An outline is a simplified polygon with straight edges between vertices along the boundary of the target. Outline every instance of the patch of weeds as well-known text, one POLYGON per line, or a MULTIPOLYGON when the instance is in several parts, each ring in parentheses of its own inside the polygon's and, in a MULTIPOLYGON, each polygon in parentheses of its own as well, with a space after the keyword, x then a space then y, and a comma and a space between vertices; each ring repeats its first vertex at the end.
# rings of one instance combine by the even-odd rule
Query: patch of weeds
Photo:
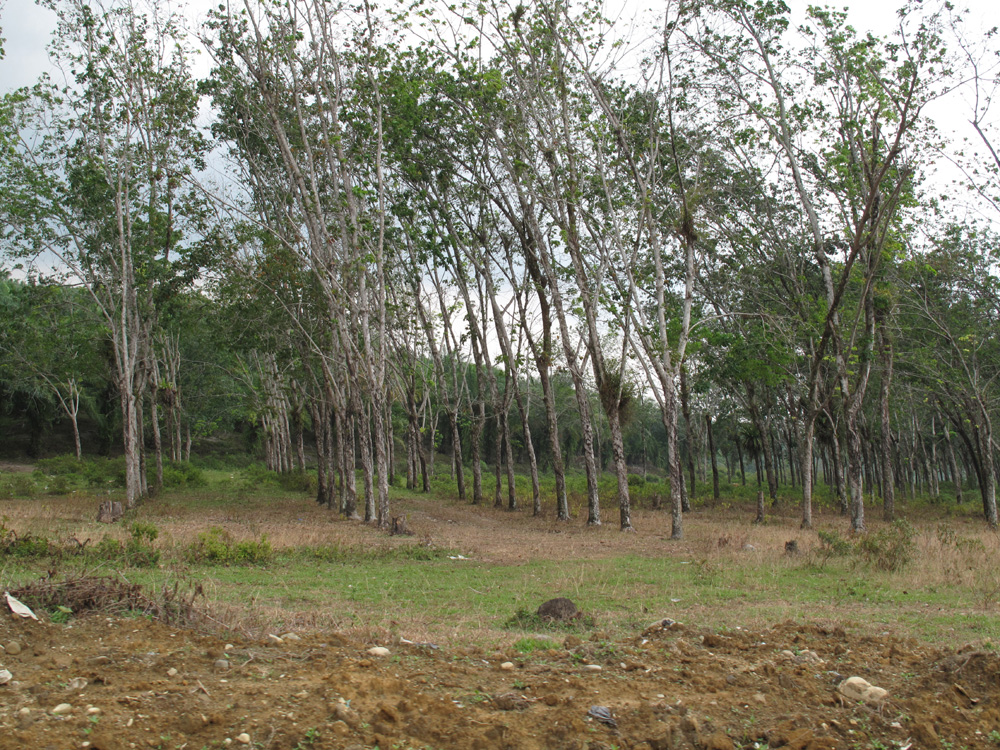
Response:
POLYGON ((0 486, 0 495, 12 498, 18 497, 25 498, 31 498, 37 495, 38 490, 31 475, 23 473, 16 473, 9 476, 0 486))
POLYGON ((219 527, 213 527, 199 534, 196 541, 187 549, 186 556, 190 562, 227 565, 238 564, 262 565, 270 562, 274 555, 274 551, 265 533, 259 540, 235 541, 230 533, 219 527))
POLYGON ((840 557, 848 555, 853 551, 853 545, 848 541, 842 538, 837 532, 818 530, 817 535, 820 541, 820 551, 827 557, 840 557))
POLYGON ((279 486, 286 490, 293 492, 298 492, 306 494, 315 494, 317 490, 317 480, 314 474, 302 472, 280 473, 277 478, 279 486))
POLYGON ((857 555, 867 566, 888 572, 896 572, 903 569, 911 562, 916 548, 915 541, 915 530, 911 524, 904 520, 898 520, 890 525, 862 537, 856 548, 857 555))
POLYGON ((50 480, 47 491, 49 495, 58 496, 64 496, 70 494, 72 490, 69 480, 66 476, 56 476, 50 480))
POLYGON ((543 639, 532 637, 526 637, 520 639, 513 644, 514 650, 522 654, 530 654, 536 651, 546 651, 555 647, 554 643, 547 639, 543 639))
POLYGON ((569 632, 580 632, 595 627, 594 617, 581 613, 576 617, 566 620, 557 620, 549 618, 542 618, 535 612, 521 608, 516 611, 514 615, 505 622, 503 626, 508 629, 531 630, 545 630, 569 632))
POLYGON ((73 610, 70 608, 63 605, 56 605, 50 613, 50 618, 53 623, 58 624, 66 624, 73 618, 73 610))
POLYGON ((305 734, 303 738, 295 746, 292 750, 306 750, 312 747, 320 737, 320 734, 317 728, 310 728, 305 734))
POLYGON ((170 461, 164 463, 163 472, 163 481, 164 487, 205 487, 208 483, 204 473, 198 468, 189 463, 170 461))
POLYGON ((1000 746, 1000 731, 994 729, 989 733, 988 738, 990 741, 999 746, 1000 746))
POLYGON ((54 551, 48 539, 37 535, 31 535, 19 536, 14 530, 7 527, 5 522, 0 521, 0 556, 7 556, 19 558, 33 558, 49 556, 54 551))
POLYGON ((158 536, 159 530, 154 524, 136 521, 129 526, 130 538, 124 544, 113 538, 105 536, 91 549, 89 554, 96 559, 119 563, 133 567, 153 567, 159 562, 161 553, 151 545, 158 536))

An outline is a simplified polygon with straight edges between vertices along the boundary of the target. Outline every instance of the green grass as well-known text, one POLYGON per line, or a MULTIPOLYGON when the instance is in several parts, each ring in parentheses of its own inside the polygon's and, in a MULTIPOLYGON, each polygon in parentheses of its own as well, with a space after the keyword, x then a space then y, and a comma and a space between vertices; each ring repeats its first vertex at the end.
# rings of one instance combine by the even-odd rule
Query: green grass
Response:
MULTIPOLYGON (((212 601, 232 607, 264 611, 268 617, 312 616, 372 629, 398 630, 408 637, 433 636, 516 642, 526 654, 536 633, 549 631, 529 616, 542 601, 558 596, 570 597, 588 617, 572 626, 573 632, 605 631, 614 637, 633 635, 654 620, 665 617, 708 628, 763 627, 786 619, 843 621, 872 632, 898 631, 943 644, 1000 639, 1000 621, 995 608, 1000 596, 990 539, 964 517, 972 503, 948 516, 945 503, 908 506, 924 554, 897 570, 881 569, 855 552, 857 541, 847 540, 838 555, 823 552, 818 536, 800 532, 781 518, 756 531, 781 544, 792 533, 810 550, 798 556, 743 552, 741 543, 720 541, 750 533, 751 487, 737 489, 716 507, 698 509, 685 523, 696 543, 674 544, 652 533, 638 553, 609 529, 575 531, 583 539, 603 534, 610 551, 600 555, 560 556, 564 536, 553 537, 546 554, 515 561, 483 559, 472 550, 460 550, 473 560, 455 560, 458 550, 417 538, 391 538, 317 507, 303 487, 290 488, 259 467, 236 469, 202 468, 194 481, 166 492, 131 513, 127 523, 139 521, 160 530, 146 535, 160 556, 154 567, 136 567, 124 556, 102 559, 86 554, 48 553, 42 548, 13 545, 8 556, 0 552, 1 586, 12 586, 39 577, 55 566, 64 576, 117 569, 130 581, 161 588, 179 581, 201 581, 212 601), (266 557, 228 555, 212 560, 189 553, 198 535, 215 526, 225 528, 229 545, 259 543, 266 533, 274 548, 266 557)), ((54 549, 68 536, 89 534, 97 544, 103 534, 127 544, 129 525, 95 526, 91 514, 99 495, 94 496, 2 501, 0 516, 17 511, 26 515, 4 521, 22 539, 45 534, 54 549)), ((504 516, 502 530, 516 547, 519 535, 536 531, 529 514, 504 516)), ((636 497, 669 491, 664 481, 637 484, 636 497)), ((446 495, 431 502, 472 514, 486 511, 453 505, 446 495)), ((414 497, 425 497, 395 491, 394 502, 404 511, 414 497)), ((51 476, 71 476, 74 465, 56 462, 51 476)), ((572 476, 570 493, 582 490, 581 477, 572 476)), ((525 506, 530 503, 530 487, 519 482, 525 506)))

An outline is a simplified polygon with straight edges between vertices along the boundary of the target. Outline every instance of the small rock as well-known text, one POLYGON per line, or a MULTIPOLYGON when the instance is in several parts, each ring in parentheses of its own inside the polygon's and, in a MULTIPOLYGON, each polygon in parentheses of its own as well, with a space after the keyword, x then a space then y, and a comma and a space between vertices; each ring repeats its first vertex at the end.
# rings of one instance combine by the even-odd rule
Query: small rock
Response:
POLYGON ((225 670, 229 669, 230 665, 229 661, 225 659, 217 659, 214 663, 214 667, 218 670, 225 670))
POLYGON ((594 705, 590 707, 587 715, 602 723, 607 725, 613 728, 617 728, 617 723, 608 707, 602 706, 594 705))
POLYGON ((338 703, 332 705, 332 713, 336 721, 339 721, 351 728, 356 728, 361 722, 360 716, 351 708, 344 704, 338 703))
POLYGON ((528 700, 522 696, 514 692, 509 692, 493 697, 492 700, 493 704, 499 709, 504 711, 519 710, 524 710, 531 704, 528 700))
POLYGON ((67 685, 68 690, 76 691, 83 690, 89 683, 88 679, 81 677, 76 677, 69 681, 67 685))
POLYGON ((810 650, 804 650, 797 656, 795 658, 796 663, 803 664, 822 664, 823 662, 822 658, 814 651, 810 650))
POLYGON ((284 642, 282 638, 274 634, 268 634, 268 640, 272 645, 276 645, 281 644, 284 642))
POLYGON ((838 687, 838 692, 846 698, 853 701, 859 701, 872 706, 877 706, 883 704, 889 692, 881 687, 873 686, 861 677, 852 676, 842 682, 838 687))
POLYGON ((72 706, 68 703, 61 703, 54 707, 51 712, 54 715, 63 715, 68 713, 72 711, 72 706))
POLYGON ((388 648, 379 646, 374 647, 370 648, 366 651, 370 655, 378 657, 383 657, 387 656, 391 653, 388 648))
POLYGON ((95 715, 99 715, 101 713, 101 709, 99 707, 91 706, 87 708, 86 713, 91 716, 95 715))
POLYGON ((169 677, 173 677, 177 676, 179 672, 176 668, 171 667, 171 668, 167 670, 167 674, 169 677))
POLYGON ((7 654, 12 656, 17 655, 21 653, 22 649, 21 645, 16 641, 10 641, 3 646, 7 654))
POLYGON ((753 695, 753 700, 758 703, 762 704, 766 704, 767 700, 765 695, 761 693, 757 693, 753 695))
POLYGON ((100 655, 93 658, 91 662, 96 665, 105 665, 110 664, 111 660, 108 656, 104 655, 100 655))
POLYGON ((583 667, 584 671, 593 672, 601 672, 603 669, 601 665, 593 664, 588 664, 583 667))
POLYGON ((232 650, 234 647, 234 645, 232 644, 225 644, 224 649, 226 651, 232 650))
POLYGON ((500 669, 506 671, 510 671, 514 670, 515 666, 513 662, 507 661, 500 664, 500 669))
POLYGON ((287 641, 300 641, 302 637, 293 632, 287 632, 289 633, 282 634, 281 638, 287 641))
POLYGON ((864 694, 862 697, 863 702, 871 706, 879 706, 885 701, 889 691, 883 688, 875 686, 871 686, 864 694))
POLYGON ((250 735, 246 733, 241 733, 235 738, 237 742, 242 744, 249 745, 251 741, 250 735))
POLYGON ((9 670, 4 669, 0 671, 0 685, 6 684, 12 680, 13 676, 9 670))
POLYGON ((31 714, 31 710, 27 707, 22 707, 18 712, 20 716, 25 717, 29 716, 31 714))

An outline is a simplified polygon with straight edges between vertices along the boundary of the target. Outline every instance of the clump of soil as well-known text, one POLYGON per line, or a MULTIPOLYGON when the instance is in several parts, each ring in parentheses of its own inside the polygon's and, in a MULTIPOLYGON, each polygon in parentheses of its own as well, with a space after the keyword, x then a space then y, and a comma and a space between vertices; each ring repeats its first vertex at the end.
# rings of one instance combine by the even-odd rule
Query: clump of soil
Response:
POLYGON ((169 625, 148 617, 124 617, 93 611, 62 625, 0 615, 0 669, 10 670, 12 681, 0 686, 0 746, 110 750, 241 747, 280 748, 516 748, 520 750, 604 748, 722 750, 759 745, 797 750, 867 747, 992 747, 1000 727, 1000 657, 985 649, 938 650, 887 634, 876 638, 856 635, 836 625, 783 623, 758 632, 714 632, 665 620, 620 641, 572 639, 566 647, 524 654, 465 648, 440 648, 398 640, 384 643, 389 655, 369 654, 372 645, 335 632, 277 633, 258 641, 207 634, 169 625), (836 687, 852 675, 889 691, 877 706, 845 700, 836 687))
POLYGON ((541 620, 558 621, 568 621, 580 617, 581 613, 575 604, 568 598, 560 597, 546 601, 538 607, 536 614, 541 620))

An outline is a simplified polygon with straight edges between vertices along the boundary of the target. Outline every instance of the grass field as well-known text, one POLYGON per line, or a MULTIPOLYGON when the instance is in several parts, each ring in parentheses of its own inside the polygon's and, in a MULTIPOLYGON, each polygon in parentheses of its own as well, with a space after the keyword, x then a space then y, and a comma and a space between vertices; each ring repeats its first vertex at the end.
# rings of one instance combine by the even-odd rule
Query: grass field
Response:
POLYGON ((0 475, 0 519, 0 587, 11 588, 55 571, 61 576, 110 575, 153 588, 202 586, 211 614, 222 625, 251 633, 299 628, 335 628, 364 636, 397 635, 411 640, 502 646, 545 628, 531 614, 544 599, 567 595, 586 613, 590 624, 615 638, 663 617, 713 629, 761 628, 784 620, 845 622, 872 633, 906 634, 937 644, 1000 642, 1000 539, 977 517, 974 503, 905 504, 899 509, 905 523, 887 526, 872 508, 867 536, 850 538, 845 520, 821 503, 815 531, 800 531, 792 489, 763 525, 753 525, 753 495, 741 487, 728 488, 719 504, 699 501, 685 519, 685 539, 670 541, 668 512, 650 508, 657 485, 636 488, 635 534, 619 533, 613 491, 605 493, 604 526, 586 528, 581 492, 574 491, 574 520, 555 522, 549 500, 543 517, 457 502, 441 480, 430 495, 393 489, 393 515, 406 514, 414 536, 396 538, 315 505, 305 483, 297 490, 258 469, 204 470, 141 505, 112 527, 94 522, 98 503, 117 492, 92 479, 41 472, 0 475), (794 540, 799 552, 788 554, 785 543, 794 540))

